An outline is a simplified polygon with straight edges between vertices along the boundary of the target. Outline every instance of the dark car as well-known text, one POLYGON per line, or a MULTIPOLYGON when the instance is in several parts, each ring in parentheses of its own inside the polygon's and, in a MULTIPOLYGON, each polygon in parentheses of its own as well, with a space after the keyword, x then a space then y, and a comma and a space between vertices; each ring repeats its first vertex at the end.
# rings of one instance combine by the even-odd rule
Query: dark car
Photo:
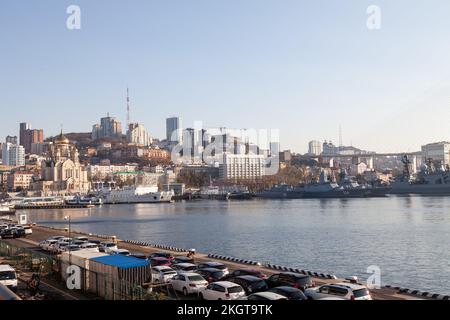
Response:
POLYGON ((169 259, 162 257, 154 257, 150 258, 151 267, 162 266, 169 266, 171 265, 171 261, 169 259))
POLYGON ((267 275, 256 269, 236 269, 231 273, 223 278, 223 280, 226 280, 230 278, 245 275, 251 275, 257 277, 261 279, 266 279, 268 278, 267 275))
POLYGON ((91 243, 96 244, 100 246, 101 242, 100 240, 96 240, 90 239, 89 238, 88 243, 91 243))
POLYGON ((285 272, 287 273, 282 273, 274 274, 266 280, 269 288, 273 288, 283 286, 288 286, 293 287, 299 289, 303 291, 306 289, 314 286, 314 283, 312 279, 309 275, 305 275, 297 273, 289 272, 285 272))
POLYGON ((173 260, 174 259, 172 255, 169 253, 161 252, 157 252, 152 254, 151 253, 150 258, 162 257, 165 258, 169 260, 173 260))
POLYGON ((147 256, 145 254, 141 253, 132 253, 128 256, 144 260, 147 260, 147 256))
POLYGON ((172 261, 173 264, 186 263, 194 263, 194 259, 189 257, 183 256, 175 256, 172 261))
POLYGON ((199 269, 213 268, 221 270, 227 275, 229 272, 227 266, 224 264, 219 262, 209 261, 211 262, 206 262, 198 264, 198 269, 199 269))
POLYGON ((246 276, 239 276, 231 278, 228 281, 238 284, 243 288, 247 295, 249 295, 253 293, 266 291, 269 289, 267 284, 266 281, 257 277, 249 275, 244 275, 246 276))
POLYGON ((8 238, 17 238, 17 233, 15 228, 9 228, 1 231, 0 234, 1 238, 5 239, 8 238))
POLYGON ((269 290, 269 292, 277 293, 278 294, 284 296, 290 300, 307 300, 307 298, 303 292, 302 290, 289 286, 279 286, 281 287, 276 287, 269 290))
POLYGON ((195 272, 203 276, 209 283, 218 281, 223 279, 225 275, 225 274, 222 270, 214 268, 203 268, 205 269, 200 269, 195 272))
POLYGON ((22 227, 16 227, 15 233, 16 231, 16 237, 20 238, 21 237, 26 237, 26 233, 24 228, 22 227))

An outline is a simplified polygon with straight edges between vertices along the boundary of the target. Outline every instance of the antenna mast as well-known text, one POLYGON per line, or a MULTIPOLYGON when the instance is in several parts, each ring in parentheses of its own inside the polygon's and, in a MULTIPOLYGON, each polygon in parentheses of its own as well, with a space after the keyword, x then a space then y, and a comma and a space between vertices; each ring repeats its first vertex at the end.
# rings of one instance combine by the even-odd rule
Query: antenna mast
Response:
POLYGON ((126 97, 127 103, 127 117, 126 121, 128 127, 130 123, 130 102, 129 93, 129 89, 127 86, 127 99, 126 97))

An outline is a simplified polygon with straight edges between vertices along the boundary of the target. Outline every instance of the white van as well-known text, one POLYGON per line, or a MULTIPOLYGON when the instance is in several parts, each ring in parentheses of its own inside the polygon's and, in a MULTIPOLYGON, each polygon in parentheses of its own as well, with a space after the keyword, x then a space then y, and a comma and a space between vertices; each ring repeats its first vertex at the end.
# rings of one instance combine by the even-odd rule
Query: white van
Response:
POLYGON ((12 290, 15 291, 17 290, 18 282, 16 272, 10 265, 0 265, 0 283, 12 290))

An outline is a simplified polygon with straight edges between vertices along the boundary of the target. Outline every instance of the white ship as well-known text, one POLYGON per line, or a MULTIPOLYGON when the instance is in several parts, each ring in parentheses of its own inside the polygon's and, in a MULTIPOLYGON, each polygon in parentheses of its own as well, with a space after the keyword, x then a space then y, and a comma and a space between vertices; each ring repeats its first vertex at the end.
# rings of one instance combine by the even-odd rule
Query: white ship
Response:
POLYGON ((10 203, 4 202, 0 202, 0 215, 4 214, 5 215, 10 214, 15 212, 14 205, 10 203))
POLYGON ((157 186, 130 186, 119 189, 103 189, 102 194, 105 204, 111 204, 134 203, 152 203, 171 202, 174 195, 173 190, 167 191, 158 191, 157 186))

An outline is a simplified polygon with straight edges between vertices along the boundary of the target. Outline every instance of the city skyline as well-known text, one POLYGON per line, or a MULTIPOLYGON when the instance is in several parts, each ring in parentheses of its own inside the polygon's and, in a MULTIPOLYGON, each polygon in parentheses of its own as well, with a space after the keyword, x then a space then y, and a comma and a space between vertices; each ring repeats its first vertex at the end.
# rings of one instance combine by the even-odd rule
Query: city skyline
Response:
POLYGON ((176 6, 138 1, 131 7, 108 1, 78 1, 82 19, 81 30, 66 30, 68 0, 54 5, 47 2, 27 4, 3 2, 0 6, 0 49, 4 54, 1 65, 2 110, 7 110, 0 131, 2 142, 7 135, 18 135, 18 123, 27 121, 35 128, 43 128, 46 136, 55 136, 63 123, 65 132, 90 132, 92 125, 108 112, 126 124, 126 88, 130 86, 131 108, 131 122, 142 122, 152 137, 165 137, 165 119, 173 114, 183 119, 184 127, 192 127, 195 121, 201 121, 209 127, 280 129, 281 148, 305 154, 310 140, 331 140, 338 145, 340 125, 343 132, 343 144, 380 152, 406 152, 420 150, 420 146, 433 141, 450 140, 450 131, 446 127, 449 110, 450 63, 445 59, 450 51, 445 32, 449 26, 446 15, 450 4, 438 0, 432 8, 423 3, 412 6, 406 1, 376 1, 382 11, 382 30, 368 30, 366 24, 368 3, 358 1, 318 1, 314 3, 303 1, 286 1, 281 8, 275 1, 240 3, 231 1, 210 3, 203 1, 188 4, 178 1, 176 6))

